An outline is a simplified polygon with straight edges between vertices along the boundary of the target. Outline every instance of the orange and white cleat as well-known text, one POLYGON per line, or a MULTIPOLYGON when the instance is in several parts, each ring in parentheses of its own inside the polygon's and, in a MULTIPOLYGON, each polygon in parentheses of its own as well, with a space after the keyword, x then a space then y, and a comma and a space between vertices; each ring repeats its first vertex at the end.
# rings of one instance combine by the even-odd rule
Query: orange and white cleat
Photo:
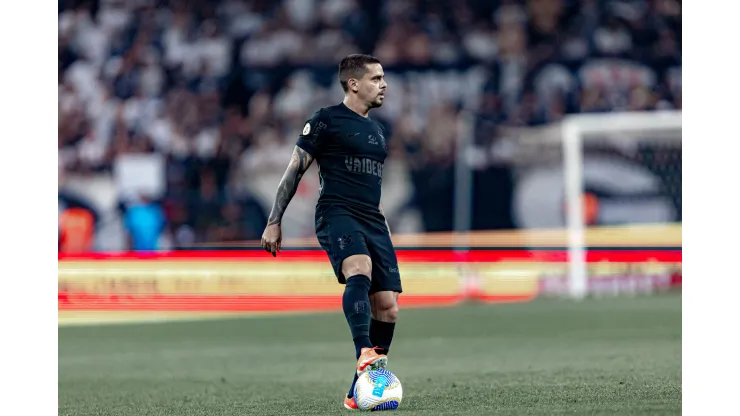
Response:
POLYGON ((358 407, 354 398, 355 397, 349 398, 345 398, 344 403, 343 405, 345 409, 352 410, 356 410, 359 408, 358 407))
POLYGON ((357 362, 357 374, 360 375, 366 371, 370 370, 374 370, 386 367, 387 363, 387 356, 383 354, 378 354, 376 351, 377 347, 372 348, 362 348, 360 356, 357 362))

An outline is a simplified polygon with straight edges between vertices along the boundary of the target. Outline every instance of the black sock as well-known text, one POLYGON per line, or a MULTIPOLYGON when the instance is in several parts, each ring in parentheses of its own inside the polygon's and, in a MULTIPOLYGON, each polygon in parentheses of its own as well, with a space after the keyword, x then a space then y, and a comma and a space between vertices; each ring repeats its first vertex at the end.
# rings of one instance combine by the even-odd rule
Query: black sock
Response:
MULTIPOLYGON (((379 347, 378 353, 387 355, 391 344, 395 327, 395 323, 379 321, 371 318, 370 329, 370 339, 374 346, 379 347)), ((358 379, 358 377, 355 371, 353 378, 347 397, 349 398, 353 397, 355 384, 358 379)))
POLYGON ((352 398, 354 395, 354 388, 357 381, 359 377, 356 371, 354 371, 352 384, 351 385, 349 391, 347 395, 347 398, 352 398))
POLYGON ((378 353, 387 355, 392 341, 395 327, 395 322, 385 322, 372 319, 370 326, 370 338, 373 345, 379 347, 378 353))
POLYGON ((371 314, 369 298, 369 292, 371 285, 371 281, 367 276, 361 275, 355 275, 346 279, 346 285, 342 301, 343 310, 351 331, 356 350, 356 357, 359 358, 361 349, 374 347, 369 338, 371 314))

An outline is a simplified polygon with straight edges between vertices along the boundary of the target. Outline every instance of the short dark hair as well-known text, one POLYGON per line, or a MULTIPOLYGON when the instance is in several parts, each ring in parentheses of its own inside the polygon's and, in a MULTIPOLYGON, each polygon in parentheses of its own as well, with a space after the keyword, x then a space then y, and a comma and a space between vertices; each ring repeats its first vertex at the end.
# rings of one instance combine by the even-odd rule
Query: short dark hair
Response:
POLYGON ((339 65, 339 80, 344 92, 348 92, 348 80, 351 78, 361 78, 367 71, 367 65, 372 64, 380 64, 379 59, 373 56, 364 54, 352 54, 343 58, 339 65))

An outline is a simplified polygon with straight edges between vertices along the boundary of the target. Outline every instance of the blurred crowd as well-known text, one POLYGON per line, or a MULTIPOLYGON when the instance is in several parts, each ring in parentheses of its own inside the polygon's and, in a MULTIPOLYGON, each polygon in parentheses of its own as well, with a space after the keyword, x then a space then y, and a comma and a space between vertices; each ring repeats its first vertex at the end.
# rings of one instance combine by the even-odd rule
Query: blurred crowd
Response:
MULTIPOLYGON (((171 235, 175 245, 259 239, 276 184, 305 119, 319 107, 335 104, 343 97, 335 75, 338 61, 349 53, 370 53, 382 60, 390 86, 384 107, 371 114, 386 125, 391 134, 391 161, 410 185, 389 191, 398 202, 392 211, 418 210, 423 230, 449 230, 450 207, 440 203, 439 183, 451 182, 455 144, 462 134, 472 134, 477 145, 492 145, 502 127, 539 125, 555 122, 570 113, 681 108, 681 2, 672 0, 131 0, 59 1, 59 117, 58 136, 60 175, 82 176, 115 173, 118 162, 137 155, 156 155, 164 166, 161 192, 120 193, 118 207, 130 237, 137 236, 130 223, 171 235), (151 215, 132 215, 132 209, 143 206, 155 209, 151 215)), ((506 205, 488 207, 493 214, 476 228, 512 228, 506 205)), ((492 168, 486 180, 501 187, 504 196, 511 176, 501 166, 492 168)), ((311 234, 311 223, 300 231, 299 236, 311 234)), ((316 195, 310 184, 300 192, 316 195)))

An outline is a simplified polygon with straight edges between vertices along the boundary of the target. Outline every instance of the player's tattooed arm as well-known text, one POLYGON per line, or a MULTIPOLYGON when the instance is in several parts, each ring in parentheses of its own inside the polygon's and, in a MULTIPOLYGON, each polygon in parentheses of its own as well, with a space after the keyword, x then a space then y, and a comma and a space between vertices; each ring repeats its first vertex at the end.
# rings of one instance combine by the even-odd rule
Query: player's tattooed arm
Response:
POLYGON ((382 203, 379 204, 379 209, 382 215, 384 216, 387 229, 388 229, 389 235, 391 234, 390 227, 388 223, 387 217, 385 217, 385 212, 384 214, 382 203))
POLYGON ((300 147, 296 146, 292 154, 290 162, 279 184, 276 196, 268 221, 268 225, 280 224, 285 211, 287 207, 297 190, 300 180, 313 161, 313 157, 300 147))

